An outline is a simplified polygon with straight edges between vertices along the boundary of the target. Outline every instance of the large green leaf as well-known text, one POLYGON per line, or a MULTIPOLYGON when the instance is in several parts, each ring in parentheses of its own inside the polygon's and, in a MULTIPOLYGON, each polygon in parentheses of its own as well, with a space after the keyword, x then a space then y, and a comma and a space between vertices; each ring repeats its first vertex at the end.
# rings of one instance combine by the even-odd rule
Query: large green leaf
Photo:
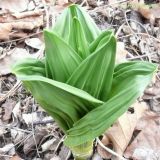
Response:
POLYGON ((78 36, 71 30, 73 23, 73 18, 75 17, 80 21, 82 25, 84 30, 84 34, 86 35, 86 40, 87 38, 88 43, 91 43, 100 33, 101 32, 94 22, 93 19, 79 6, 74 4, 65 9, 65 10, 59 18, 56 23, 53 29, 54 33, 55 32, 62 37, 65 41, 69 42, 69 36, 73 37, 74 36, 78 36))
POLYGON ((84 90, 89 93, 93 96, 97 98, 103 100, 101 101, 106 101, 108 93, 110 92, 112 82, 114 66, 115 62, 116 45, 116 41, 114 37, 114 36, 111 35, 108 41, 104 42, 104 44, 98 49, 84 60, 79 66, 73 73, 67 82, 69 84, 76 87, 81 89, 84 90))
POLYGON ((35 75, 46 76, 45 69, 45 62, 44 58, 43 60, 40 60, 32 58, 26 58, 26 59, 19 61, 12 66, 12 71, 13 69, 14 73, 19 74, 24 74, 23 71, 25 71, 25 74, 28 75, 35 75))
POLYGON ((64 83, 59 82, 43 77, 44 65, 42 65, 37 59, 37 62, 33 64, 30 62, 35 60, 28 59, 28 63, 26 59, 25 63, 19 64, 19 63, 13 67, 13 73, 15 73, 16 74, 18 78, 22 80, 26 87, 26 88, 30 90, 32 94, 41 106, 56 120, 61 128, 65 131, 71 128, 76 121, 78 120, 87 113, 94 108, 103 103, 102 101, 96 99, 87 93, 81 90, 68 85, 64 83), (37 72, 37 75, 33 73, 37 72))
MULTIPOLYGON (((111 98, 121 91, 124 87, 124 85, 126 89, 126 83, 129 86, 133 84, 131 83, 136 83, 136 81, 139 81, 135 78, 133 78, 133 76, 137 76, 141 75, 146 76, 150 73, 152 73, 151 71, 153 70, 154 72, 155 65, 148 62, 136 61, 131 61, 133 62, 128 62, 122 63, 116 66, 114 72, 114 76, 113 80, 112 87, 109 97, 110 98, 111 98)), ((144 86, 142 84, 142 86, 139 86, 139 89, 142 90, 143 90, 144 86), (142 89, 140 89, 140 87, 142 87, 142 89)), ((140 80, 143 81, 143 80, 144 79, 140 80)))
POLYGON ((68 81, 67 80, 73 72, 78 66, 80 64, 82 60, 80 56, 66 43, 64 41, 51 31, 45 30, 44 33, 45 42, 46 60, 46 72, 48 77, 58 81, 64 82, 68 81))
MULTIPOLYGON (((65 139, 65 144, 72 147, 86 142, 93 139, 103 133, 106 129, 112 125, 117 118, 118 117, 126 111, 127 109, 136 99, 138 97, 142 94, 145 88, 151 80, 153 73, 156 69, 156 65, 148 63, 145 63, 141 66, 140 64, 138 69, 137 64, 138 63, 140 62, 134 62, 134 63, 128 72, 127 74, 126 71, 127 70, 123 70, 127 65, 126 63, 121 65, 116 68, 116 72, 114 76, 114 80, 113 87, 114 91, 116 88, 116 94, 112 96, 109 100, 100 106, 95 109, 94 109, 73 125, 75 126, 69 130, 68 131, 68 135, 66 141, 65 139), (137 69, 141 70, 141 72, 135 72, 137 69), (125 74, 124 73, 128 75, 125 75, 125 80, 123 76, 120 76, 125 74), (145 67, 148 68, 147 70, 141 67, 145 67), (122 70, 122 72, 119 72, 119 70, 122 70), (115 87, 118 86, 117 88, 115 87)), ((128 62, 128 66, 129 64, 131 62, 128 62)))

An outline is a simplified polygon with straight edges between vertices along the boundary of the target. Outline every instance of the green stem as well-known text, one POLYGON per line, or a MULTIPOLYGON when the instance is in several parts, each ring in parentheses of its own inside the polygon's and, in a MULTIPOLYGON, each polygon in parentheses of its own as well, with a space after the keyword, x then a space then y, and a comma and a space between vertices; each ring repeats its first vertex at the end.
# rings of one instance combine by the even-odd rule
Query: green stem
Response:
POLYGON ((91 157, 93 150, 93 141, 89 141, 85 143, 74 147, 70 148, 72 151, 73 155, 75 159, 76 160, 87 160, 91 157))

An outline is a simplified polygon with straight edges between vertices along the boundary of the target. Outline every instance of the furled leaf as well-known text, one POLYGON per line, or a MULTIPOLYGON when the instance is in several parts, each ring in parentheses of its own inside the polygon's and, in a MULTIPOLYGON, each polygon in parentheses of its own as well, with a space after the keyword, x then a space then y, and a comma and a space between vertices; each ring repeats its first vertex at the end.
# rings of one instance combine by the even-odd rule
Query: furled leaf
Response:
POLYGON ((153 72, 156 70, 156 65, 148 63, 144 63, 144 65, 139 65, 139 70, 141 70, 141 72, 136 72, 134 71, 138 69, 136 64, 140 62, 128 62, 128 66, 129 65, 131 65, 129 63, 134 63, 130 69, 125 77, 125 86, 124 83, 124 78, 123 76, 126 70, 124 70, 127 64, 125 63, 121 65, 119 65, 115 70, 117 71, 115 72, 113 82, 114 80, 113 86, 114 90, 116 88, 117 93, 115 95, 113 94, 111 98, 106 102, 100 106, 95 109, 94 109, 84 116, 84 117, 74 124, 73 129, 72 127, 69 131, 68 129, 68 135, 66 141, 65 139, 65 144, 69 146, 75 146, 83 143, 93 139, 101 134, 108 128, 112 125, 117 118, 118 117, 125 112, 130 105, 136 100, 136 98, 140 96, 150 81, 152 77, 153 72), (143 67, 149 68, 143 72, 144 68, 143 67), (118 87, 117 88, 114 86, 118 85, 118 87), (118 71, 122 70, 122 72, 118 71))
POLYGON ((51 31, 45 30, 44 33, 45 42, 46 60, 46 72, 48 77, 58 81, 64 82, 68 81, 67 80, 73 72, 78 66, 81 62, 82 60, 78 54, 66 43, 64 41, 51 31))
POLYGON ((107 96, 111 88, 114 67, 115 61, 116 45, 116 41, 114 37, 112 36, 110 36, 109 40, 104 43, 101 47, 83 61, 79 66, 73 73, 67 82, 67 83, 83 90, 84 90, 89 93, 93 96, 104 101, 107 99, 107 96))
POLYGON ((72 32, 71 27, 73 24, 73 18, 76 17, 81 23, 83 27, 84 31, 84 33, 89 44, 90 43, 101 33, 99 32, 101 32, 94 22, 93 19, 79 6, 74 4, 65 9, 65 10, 58 20, 57 21, 53 29, 54 33, 55 32, 62 37, 65 41, 69 42, 69 36, 74 37, 72 36, 76 36, 74 32, 72 32), (73 34, 75 35, 72 35, 73 34))
POLYGON ((89 49, 89 45, 85 36, 83 28, 80 21, 75 17, 73 19, 73 23, 71 27, 71 31, 72 31, 70 36, 69 37, 69 43, 78 54, 82 59, 85 59, 90 53, 89 49))

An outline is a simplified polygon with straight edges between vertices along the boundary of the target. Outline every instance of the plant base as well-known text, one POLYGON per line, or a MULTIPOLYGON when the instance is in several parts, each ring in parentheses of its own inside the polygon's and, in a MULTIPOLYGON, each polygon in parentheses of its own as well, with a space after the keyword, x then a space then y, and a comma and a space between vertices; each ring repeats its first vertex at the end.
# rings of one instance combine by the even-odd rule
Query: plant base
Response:
POLYGON ((90 142, 87 142, 83 144, 70 148, 72 151, 73 155, 75 159, 76 160, 88 160, 91 156, 93 152, 93 141, 88 141, 90 142))

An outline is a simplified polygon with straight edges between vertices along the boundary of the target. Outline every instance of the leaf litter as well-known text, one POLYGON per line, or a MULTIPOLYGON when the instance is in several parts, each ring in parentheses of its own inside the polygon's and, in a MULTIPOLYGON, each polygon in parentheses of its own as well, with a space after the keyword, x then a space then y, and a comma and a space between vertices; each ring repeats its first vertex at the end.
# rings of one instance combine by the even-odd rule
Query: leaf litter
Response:
MULTIPOLYGON (((15 77, 10 72, 10 65, 15 63, 15 60, 24 58, 28 56, 35 56, 41 50, 43 43, 41 36, 42 31, 49 19, 49 26, 54 25, 56 18, 63 9, 67 6, 69 1, 58 1, 58 3, 53 1, 43 1, 44 3, 38 0, 34 1, 22 0, 13 0, 11 6, 10 1, 0 1, 0 6, 3 6, 0 12, 0 72, 1 76, 0 87, 0 136, 1 159, 23 159, 56 160, 73 159, 69 149, 65 148, 62 143, 63 141, 63 134, 54 122, 39 106, 28 92, 20 85, 14 88, 17 81, 15 77), (48 11, 44 10, 47 6, 48 11)), ((76 3, 83 4, 83 7, 86 8, 97 24, 102 29, 114 29, 118 40, 117 59, 117 63, 129 60, 138 60, 149 61, 160 64, 160 28, 158 3, 150 4, 151 7, 145 10, 147 3, 142 2, 143 5, 132 5, 133 1, 122 2, 114 1, 100 1, 101 3, 97 1, 85 3, 82 1, 76 1, 76 3), (148 15, 146 17, 146 11, 148 15)), ((159 135, 158 128, 160 105, 159 90, 160 74, 157 72, 156 81, 149 85, 144 94, 141 98, 142 104, 147 103, 148 109, 155 112, 144 111, 141 102, 135 110, 133 108, 123 115, 109 130, 105 132, 102 142, 104 145, 112 147, 114 151, 123 156, 139 160, 144 159, 148 156, 152 160, 155 156, 159 155, 159 147, 156 143, 159 135), (142 113, 137 116, 136 113, 142 113), (138 130, 139 134, 135 136, 138 130), (144 115, 142 114, 143 109, 144 115)), ((97 160, 102 160, 102 156, 104 158, 116 159, 114 157, 95 145, 95 152, 92 159, 97 160)))

